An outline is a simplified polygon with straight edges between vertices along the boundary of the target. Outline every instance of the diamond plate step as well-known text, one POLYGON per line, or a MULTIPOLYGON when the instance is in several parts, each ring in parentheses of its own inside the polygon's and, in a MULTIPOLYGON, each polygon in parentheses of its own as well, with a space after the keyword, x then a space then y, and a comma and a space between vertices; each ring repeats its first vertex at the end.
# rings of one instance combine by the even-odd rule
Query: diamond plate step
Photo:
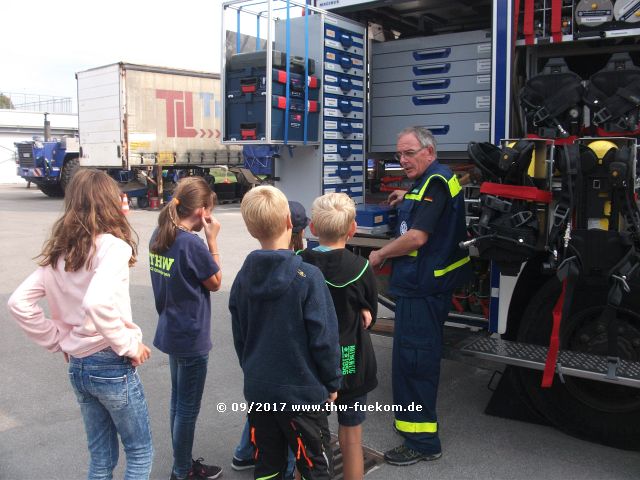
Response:
MULTIPOLYGON (((564 375, 577 377, 633 387, 640 388, 640 362, 633 362, 621 360, 615 369, 606 356, 602 356, 570 351, 560 351, 558 357, 557 372, 564 375)), ((544 369, 548 348, 543 346, 520 343, 488 337, 483 337, 473 341, 461 348, 463 354, 510 365, 540 370, 544 369)))

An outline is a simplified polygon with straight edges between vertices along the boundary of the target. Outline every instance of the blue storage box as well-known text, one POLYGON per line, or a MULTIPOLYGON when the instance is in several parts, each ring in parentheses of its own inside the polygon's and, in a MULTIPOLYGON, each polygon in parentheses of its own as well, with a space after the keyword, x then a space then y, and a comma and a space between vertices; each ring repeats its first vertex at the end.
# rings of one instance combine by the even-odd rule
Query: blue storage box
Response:
POLYGON ((356 221, 359 227, 376 227, 384 225, 390 225, 391 221, 395 219, 396 213, 395 207, 366 204, 364 205, 357 205, 356 210, 356 221))
MULTIPOLYGON (((248 94, 235 98, 227 99, 226 107, 225 140, 260 140, 265 138, 266 132, 265 122, 266 118, 266 97, 262 95, 248 94)), ((291 100, 289 105, 288 128, 288 141, 302 141, 304 137, 304 100, 291 100)), ((284 140, 284 133, 286 120, 286 97, 272 96, 271 140, 284 140)), ((318 141, 319 112, 318 101, 309 101, 307 119, 307 141, 318 141)))

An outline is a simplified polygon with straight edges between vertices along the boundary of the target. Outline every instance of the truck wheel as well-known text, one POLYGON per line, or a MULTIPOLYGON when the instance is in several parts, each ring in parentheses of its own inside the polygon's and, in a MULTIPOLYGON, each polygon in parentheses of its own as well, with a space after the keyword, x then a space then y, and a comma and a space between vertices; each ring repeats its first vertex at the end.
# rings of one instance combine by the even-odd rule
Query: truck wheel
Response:
POLYGON ((64 192, 59 184, 36 184, 42 193, 43 192, 46 196, 55 198, 56 197, 64 197, 64 192))
POLYGON ((60 181, 63 191, 65 190, 70 181, 72 177, 79 168, 79 157, 75 157, 67 160, 63 166, 60 176, 60 181))
MULTIPOLYGON (((534 407, 558 428, 572 435, 614 447, 630 450, 640 450, 640 389, 566 376, 564 385, 556 375, 552 388, 541 388, 542 372, 519 367, 516 375, 520 386, 534 407)), ((608 287, 578 284, 574 295, 572 310, 568 318, 561 321, 561 349, 607 356, 607 326, 599 319, 606 302, 608 287)), ((561 284, 555 276, 545 284, 531 300, 523 316, 517 336, 519 341, 548 346, 552 323, 552 310, 561 291, 561 284)), ((637 285, 625 297, 625 301, 618 311, 618 351, 623 360, 640 361, 640 315, 635 312, 640 312, 639 289, 637 285)))

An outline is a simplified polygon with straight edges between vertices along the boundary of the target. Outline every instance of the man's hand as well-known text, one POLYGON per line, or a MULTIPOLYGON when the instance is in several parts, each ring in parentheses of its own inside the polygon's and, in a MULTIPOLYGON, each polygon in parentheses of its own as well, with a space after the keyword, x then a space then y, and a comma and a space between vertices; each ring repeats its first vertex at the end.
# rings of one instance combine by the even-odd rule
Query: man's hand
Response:
POLYGON ((336 399, 338 394, 337 395, 337 391, 329 394, 329 396, 327 400, 327 402, 333 403, 336 399))
POLYGON ((387 201, 391 206, 395 206, 402 202, 406 193, 405 191, 401 190, 394 190, 388 197, 387 201))
POLYGON ((381 267, 385 260, 385 258, 381 255, 379 250, 374 250, 376 251, 371 251, 369 257, 369 262, 373 269, 374 268, 381 268, 381 267))
POLYGON ((136 367, 142 365, 150 356, 151 350, 140 341, 137 353, 135 356, 130 357, 131 359, 132 366, 136 367))

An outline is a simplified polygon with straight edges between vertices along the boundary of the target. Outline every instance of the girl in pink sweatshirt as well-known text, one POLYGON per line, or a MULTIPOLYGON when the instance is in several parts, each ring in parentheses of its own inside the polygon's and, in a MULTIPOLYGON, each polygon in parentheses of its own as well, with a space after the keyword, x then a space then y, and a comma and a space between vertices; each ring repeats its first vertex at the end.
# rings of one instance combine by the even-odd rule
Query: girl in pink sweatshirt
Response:
POLYGON ((75 174, 66 190, 64 215, 57 220, 40 256, 39 267, 13 293, 8 302, 9 309, 28 337, 51 352, 62 352, 69 363, 69 377, 82 412, 90 455, 88 479, 111 479, 113 470, 118 461, 118 433, 122 441, 127 460, 125 480, 149 479, 153 453, 149 418, 144 392, 136 367, 149 359, 150 349, 142 343, 142 331, 132 320, 129 292, 129 267, 135 263, 137 246, 131 227, 120 209, 120 193, 117 183, 105 173, 97 170, 83 169, 75 174), (50 312, 49 318, 37 303, 46 297, 50 312))

